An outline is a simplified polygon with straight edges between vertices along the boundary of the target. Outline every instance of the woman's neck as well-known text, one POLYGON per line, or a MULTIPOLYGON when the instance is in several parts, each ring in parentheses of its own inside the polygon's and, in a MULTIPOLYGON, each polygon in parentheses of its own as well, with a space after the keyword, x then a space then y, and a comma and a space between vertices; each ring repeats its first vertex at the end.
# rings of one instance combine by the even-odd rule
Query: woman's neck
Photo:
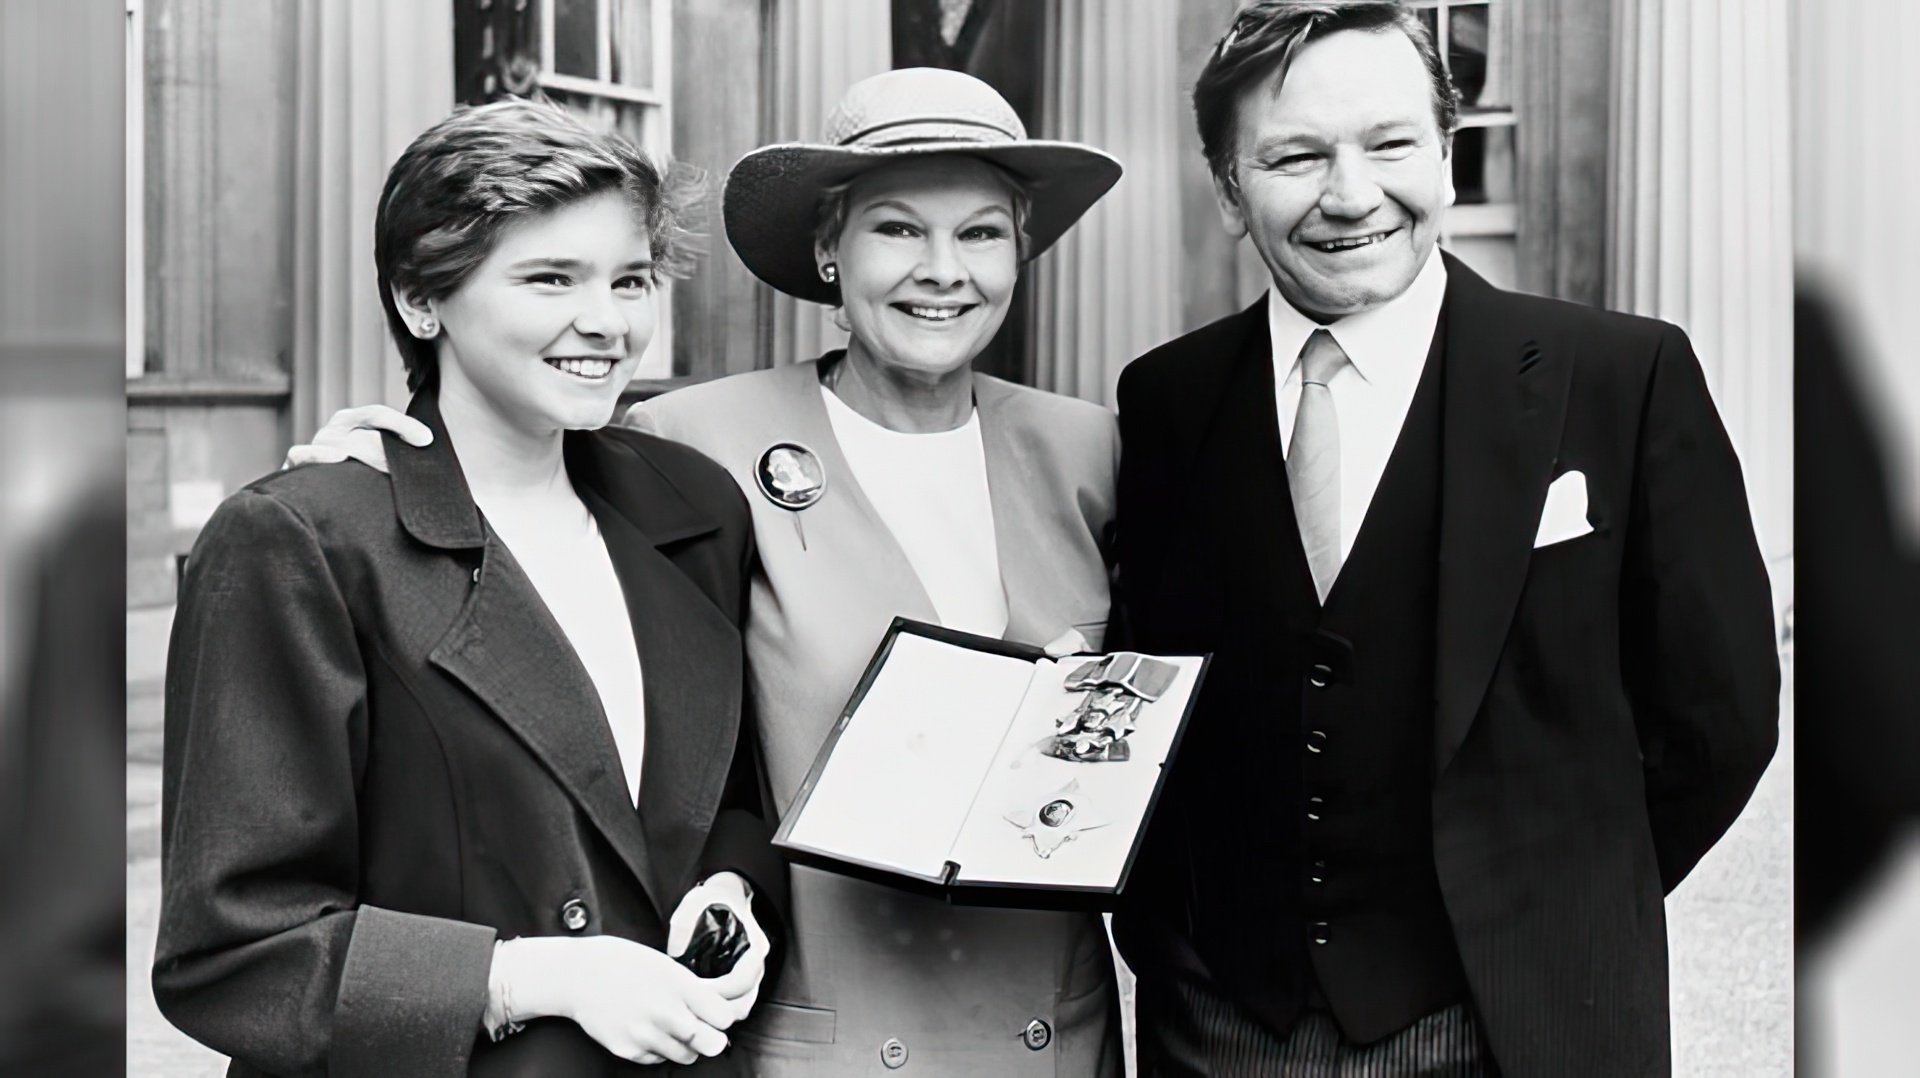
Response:
POLYGON ((563 431, 532 432, 516 426, 498 413, 473 386, 456 378, 444 378, 439 393, 440 413, 449 437, 457 453, 470 490, 477 502, 509 502, 578 501, 568 480, 563 459, 563 431))
POLYGON ((973 375, 969 365, 939 374, 888 367, 874 359, 857 338, 850 342, 845 356, 829 374, 828 388, 855 412, 878 425, 900 433, 934 433, 954 430, 966 424, 973 413, 973 375))

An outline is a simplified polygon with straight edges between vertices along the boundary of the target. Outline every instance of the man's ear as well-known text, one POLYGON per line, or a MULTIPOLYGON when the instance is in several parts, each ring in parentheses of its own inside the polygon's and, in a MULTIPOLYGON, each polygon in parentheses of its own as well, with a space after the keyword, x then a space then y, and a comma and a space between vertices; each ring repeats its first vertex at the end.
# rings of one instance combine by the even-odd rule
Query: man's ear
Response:
POLYGON ((1237 188, 1217 172, 1211 172, 1213 187, 1223 227, 1229 236, 1236 240, 1246 236, 1248 229, 1243 210, 1239 201, 1237 188))
POLYGON ((1441 164, 1443 172, 1443 182, 1444 198, 1442 203, 1443 207, 1452 207, 1456 201, 1456 193, 1454 185, 1451 156, 1454 148, 1455 140, 1452 132, 1443 136, 1441 144, 1442 152, 1441 164))
POLYGON ((421 334, 421 327, 427 320, 436 318, 432 303, 419 293, 410 293, 396 283, 390 285, 390 295, 398 312, 409 328, 417 336, 431 336, 431 334, 421 334))

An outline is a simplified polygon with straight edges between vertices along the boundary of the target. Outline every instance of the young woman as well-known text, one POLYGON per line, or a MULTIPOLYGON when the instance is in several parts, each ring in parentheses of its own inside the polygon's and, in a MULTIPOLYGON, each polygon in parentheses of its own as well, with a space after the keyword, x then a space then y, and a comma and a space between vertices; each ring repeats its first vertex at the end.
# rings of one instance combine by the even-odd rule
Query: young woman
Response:
POLYGON ((392 169, 378 210, 376 252, 383 304, 415 393, 408 413, 435 433, 431 448, 395 455, 391 476, 361 467, 298 468, 251 483, 217 510, 190 556, 168 662, 163 903, 153 980, 160 1007, 178 1027, 234 1059, 234 1075, 616 1075, 667 1060, 735 1072, 725 1031, 751 1008, 766 970, 786 872, 770 849, 749 731, 741 725, 743 616, 753 539, 746 502, 724 471, 692 450, 623 428, 604 429, 654 329, 654 282, 673 259, 673 211, 661 173, 625 140, 593 132, 557 108, 515 101, 459 111, 416 139, 392 169), (674 960, 701 913, 718 903, 745 925, 752 946, 727 975, 703 980, 674 960))

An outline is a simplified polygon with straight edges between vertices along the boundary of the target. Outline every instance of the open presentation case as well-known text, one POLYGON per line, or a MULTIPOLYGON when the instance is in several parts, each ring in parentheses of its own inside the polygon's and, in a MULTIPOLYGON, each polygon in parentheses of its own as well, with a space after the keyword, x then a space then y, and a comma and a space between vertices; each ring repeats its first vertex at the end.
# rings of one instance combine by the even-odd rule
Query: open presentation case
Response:
POLYGON ((979 905, 1102 907, 1123 889, 1209 661, 1205 656, 1080 655, 1050 660, 1041 649, 896 617, 782 820, 774 842, 799 863, 979 905))

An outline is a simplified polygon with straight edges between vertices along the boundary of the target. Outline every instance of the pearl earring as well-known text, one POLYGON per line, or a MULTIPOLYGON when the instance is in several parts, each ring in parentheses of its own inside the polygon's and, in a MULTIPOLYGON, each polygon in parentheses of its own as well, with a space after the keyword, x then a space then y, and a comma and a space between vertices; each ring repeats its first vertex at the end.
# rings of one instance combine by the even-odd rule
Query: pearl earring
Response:
POLYGON ((837 267, 835 263, 830 262, 822 266, 820 272, 822 278, 826 283, 833 284, 837 278, 837 267))
POLYGON ((422 339, 430 339, 436 336, 439 328, 436 319, 428 317, 421 321, 419 329, 419 334, 422 339))

